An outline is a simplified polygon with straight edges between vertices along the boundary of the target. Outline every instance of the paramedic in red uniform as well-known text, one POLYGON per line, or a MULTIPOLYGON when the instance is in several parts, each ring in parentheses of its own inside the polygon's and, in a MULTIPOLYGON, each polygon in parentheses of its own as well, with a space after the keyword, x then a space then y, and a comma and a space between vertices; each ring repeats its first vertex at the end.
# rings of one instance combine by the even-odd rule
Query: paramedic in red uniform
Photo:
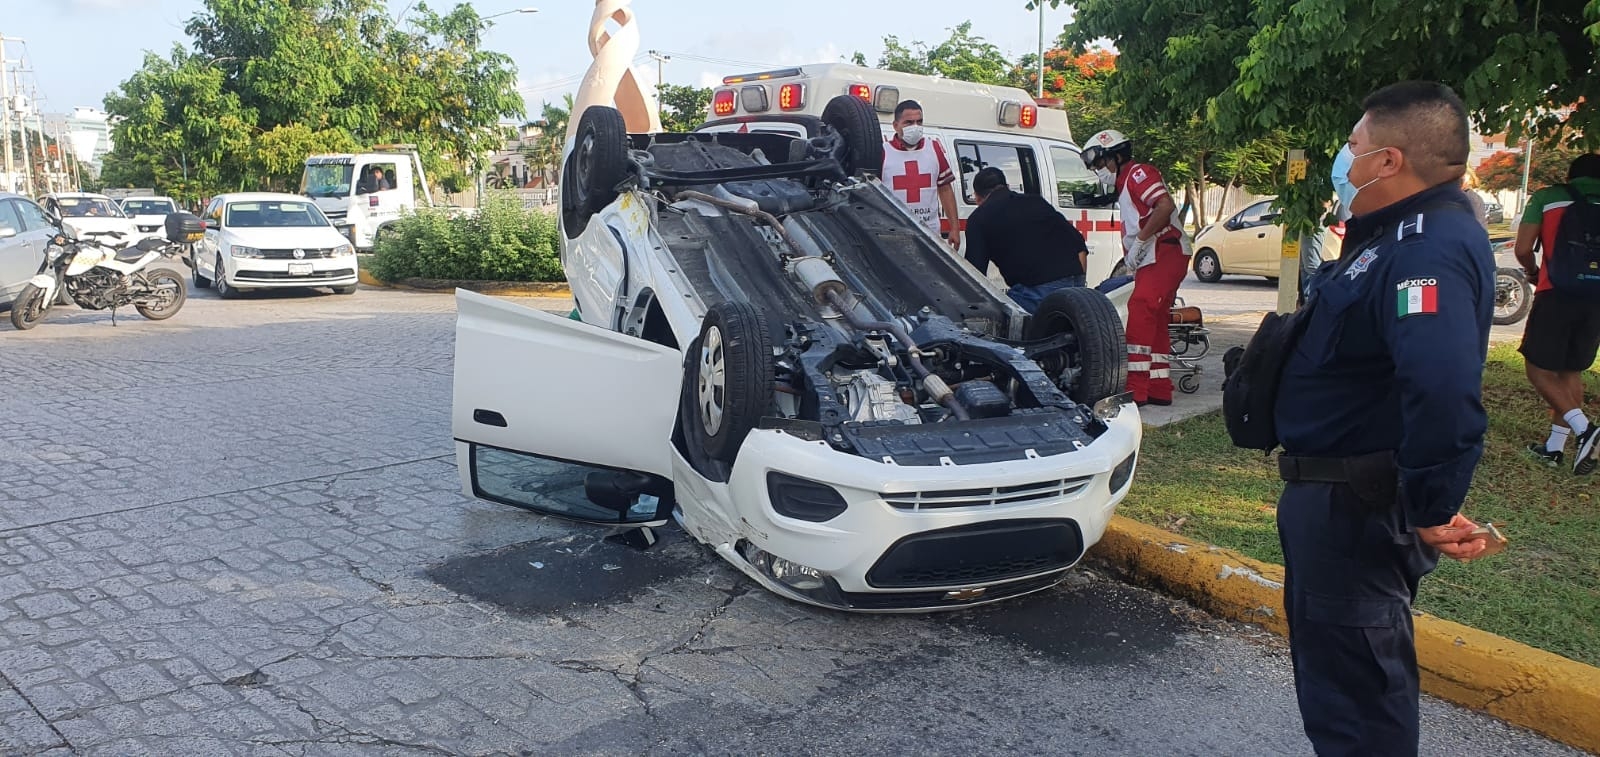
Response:
POLYGON ((924 136, 922 108, 915 100, 904 100, 896 106, 893 127, 895 135, 886 145, 881 180, 909 207, 916 218, 936 235, 940 232, 940 210, 950 223, 949 244, 958 251, 961 246, 961 229, 953 187, 954 175, 942 145, 935 140, 924 136))
POLYGON ((1132 142, 1118 131, 1106 130, 1094 135, 1081 153, 1085 164, 1118 193, 1125 259, 1136 280, 1129 302, 1126 335, 1128 350, 1128 388, 1138 405, 1171 405, 1173 392, 1169 371, 1169 318, 1178 288, 1188 270, 1190 250, 1187 239, 1174 222, 1175 204, 1155 166, 1132 161, 1132 142))

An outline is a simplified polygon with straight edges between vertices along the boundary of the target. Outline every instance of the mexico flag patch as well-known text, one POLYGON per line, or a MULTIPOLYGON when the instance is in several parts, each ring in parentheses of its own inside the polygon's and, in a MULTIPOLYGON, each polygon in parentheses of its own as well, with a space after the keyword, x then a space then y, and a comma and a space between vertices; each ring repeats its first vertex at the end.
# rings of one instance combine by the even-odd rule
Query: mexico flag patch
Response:
POLYGON ((1419 278, 1404 281, 1397 285, 1397 315, 1402 318, 1413 315, 1437 313, 1437 278, 1419 278))

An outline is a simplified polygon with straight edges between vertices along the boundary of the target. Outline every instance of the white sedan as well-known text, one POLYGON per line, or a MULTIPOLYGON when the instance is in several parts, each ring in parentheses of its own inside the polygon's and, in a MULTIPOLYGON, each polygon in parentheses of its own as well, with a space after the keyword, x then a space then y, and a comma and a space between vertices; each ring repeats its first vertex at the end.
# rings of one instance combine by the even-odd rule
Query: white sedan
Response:
POLYGON ((173 213, 179 212, 176 202, 170 197, 133 197, 122 200, 121 205, 122 211, 132 219, 141 238, 165 238, 164 224, 167 216, 173 213))
POLYGON ((88 193, 51 193, 40 198, 40 204, 47 212, 52 213, 61 220, 62 228, 78 237, 91 233, 113 232, 122 236, 105 240, 114 247, 122 247, 134 244, 141 238, 134 221, 126 215, 116 201, 104 195, 88 193))
POLYGON ((316 206, 304 197, 278 193, 223 194, 212 199, 202 216, 205 226, 204 238, 193 253, 194 284, 198 288, 215 287, 221 297, 230 299, 246 289, 328 287, 338 294, 353 294, 357 288, 357 259, 348 239, 339 233, 316 206))

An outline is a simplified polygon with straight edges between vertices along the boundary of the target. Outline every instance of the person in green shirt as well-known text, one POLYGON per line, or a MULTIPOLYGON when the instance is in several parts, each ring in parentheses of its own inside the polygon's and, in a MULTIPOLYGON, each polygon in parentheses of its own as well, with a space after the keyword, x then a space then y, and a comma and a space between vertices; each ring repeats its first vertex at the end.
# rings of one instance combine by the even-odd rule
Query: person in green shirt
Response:
MULTIPOLYGON (((1577 446, 1573 470, 1577 476, 1594 472, 1600 436, 1594 423, 1583 414, 1583 371, 1593 364, 1600 349, 1600 301, 1554 289, 1549 276, 1548 262, 1564 212, 1574 203, 1564 184, 1542 189, 1532 195, 1522 215, 1515 244, 1515 255, 1531 280, 1536 282, 1536 291, 1519 351, 1524 355, 1529 381, 1551 408, 1552 432, 1546 441, 1528 444, 1527 453, 1539 462, 1555 469, 1563 466, 1566 440, 1574 434, 1577 446), (1536 259, 1535 246, 1543 249, 1536 259)), ((1568 182, 1591 202, 1600 203, 1600 153, 1579 155, 1569 166, 1568 182)))

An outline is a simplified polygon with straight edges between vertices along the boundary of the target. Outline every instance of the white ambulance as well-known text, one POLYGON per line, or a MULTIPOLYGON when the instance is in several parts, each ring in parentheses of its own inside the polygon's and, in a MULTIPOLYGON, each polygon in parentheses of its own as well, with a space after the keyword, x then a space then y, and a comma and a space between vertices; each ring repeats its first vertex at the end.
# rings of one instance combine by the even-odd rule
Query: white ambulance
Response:
MULTIPOLYGON (((1052 101, 1040 101, 1018 88, 971 83, 839 63, 811 65, 724 77, 722 86, 714 90, 709 119, 699 131, 773 131, 808 137, 805 120, 795 116, 820 116, 827 102, 838 94, 850 94, 875 106, 886 139, 892 136, 893 111, 898 103, 909 98, 922 104, 926 135, 941 142, 958 175, 956 197, 962 224, 976 206, 970 183, 980 169, 991 166, 1001 168, 1013 190, 1044 196, 1085 235, 1090 251, 1087 279, 1092 286, 1122 271, 1121 222, 1115 204, 1086 208, 1086 199, 1103 191, 1093 173, 1084 165, 1072 137, 1067 114, 1052 101)), ((998 273, 991 266, 990 275, 998 280, 998 273)))

